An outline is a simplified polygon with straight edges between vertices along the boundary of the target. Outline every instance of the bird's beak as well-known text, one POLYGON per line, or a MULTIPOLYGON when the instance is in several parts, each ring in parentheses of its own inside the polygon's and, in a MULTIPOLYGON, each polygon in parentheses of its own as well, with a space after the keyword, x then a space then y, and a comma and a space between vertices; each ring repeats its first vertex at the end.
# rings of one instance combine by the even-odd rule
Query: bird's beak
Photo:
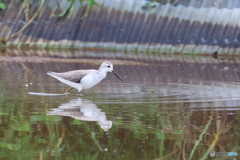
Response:
POLYGON ((112 70, 112 74, 113 72, 114 74, 118 79, 122 81, 122 79, 116 74, 114 70, 112 70))

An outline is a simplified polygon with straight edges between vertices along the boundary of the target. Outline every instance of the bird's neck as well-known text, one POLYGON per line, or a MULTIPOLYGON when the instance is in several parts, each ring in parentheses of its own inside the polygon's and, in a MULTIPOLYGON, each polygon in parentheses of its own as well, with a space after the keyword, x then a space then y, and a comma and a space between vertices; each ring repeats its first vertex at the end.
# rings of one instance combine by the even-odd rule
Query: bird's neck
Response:
POLYGON ((105 70, 101 69, 100 68, 99 72, 101 76, 106 77, 107 73, 105 70))

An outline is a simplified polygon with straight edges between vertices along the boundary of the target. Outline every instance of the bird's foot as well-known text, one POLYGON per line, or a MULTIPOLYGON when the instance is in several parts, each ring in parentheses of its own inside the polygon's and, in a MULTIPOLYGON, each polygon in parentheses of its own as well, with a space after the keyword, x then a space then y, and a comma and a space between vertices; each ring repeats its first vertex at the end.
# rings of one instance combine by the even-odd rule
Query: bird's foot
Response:
POLYGON ((70 88, 65 91, 65 95, 70 94, 70 92, 68 92, 75 88, 72 87, 70 88))
POLYGON ((79 98, 81 96, 83 96, 83 93, 82 95, 79 91, 78 94, 79 98))
POLYGON ((69 93, 65 93, 66 98, 69 98, 70 97, 70 93, 68 92, 69 93))
POLYGON ((65 92, 65 95, 70 95, 70 92, 65 92))

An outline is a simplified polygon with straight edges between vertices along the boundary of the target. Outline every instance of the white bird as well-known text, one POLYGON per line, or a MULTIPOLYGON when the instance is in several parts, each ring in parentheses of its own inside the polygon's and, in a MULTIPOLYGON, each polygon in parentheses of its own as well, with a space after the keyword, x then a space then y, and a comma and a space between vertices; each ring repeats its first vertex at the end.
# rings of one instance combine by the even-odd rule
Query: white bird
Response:
POLYGON ((106 61, 102 63, 98 70, 90 69, 92 70, 76 70, 60 73, 53 72, 49 71, 47 74, 57 79, 63 83, 68 85, 72 87, 68 89, 67 89, 65 93, 66 94, 68 94, 71 89, 76 88, 78 91, 79 94, 83 89, 88 89, 94 86, 104 79, 106 77, 107 73, 107 72, 111 72, 115 74, 115 76, 121 80, 122 81, 120 77, 114 72, 112 63, 108 61, 106 61))

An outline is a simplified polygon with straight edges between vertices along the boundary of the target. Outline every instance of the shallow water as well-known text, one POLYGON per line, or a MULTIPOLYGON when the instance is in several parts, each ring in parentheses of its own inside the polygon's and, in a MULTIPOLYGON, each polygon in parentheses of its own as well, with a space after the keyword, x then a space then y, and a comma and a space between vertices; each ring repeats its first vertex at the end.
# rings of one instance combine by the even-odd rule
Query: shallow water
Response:
POLYGON ((159 59, 136 59, 132 58, 109 60, 114 62, 114 69, 123 80, 122 84, 111 72, 101 83, 89 90, 84 90, 79 98, 76 90, 71 91, 71 94, 67 96, 63 94, 68 87, 46 74, 47 70, 59 72, 80 69, 98 68, 104 59, 88 59, 81 57, 80 62, 63 59, 59 62, 54 58, 48 60, 40 58, 36 60, 30 57, 25 59, 16 57, 12 58, 2 56, 0 66, 0 137, 0 158, 5 159, 125 159, 175 159, 214 159, 209 156, 209 152, 213 150, 219 152, 240 152, 240 89, 239 85, 240 67, 237 58, 215 60, 211 57, 178 57, 177 59, 166 57, 159 59))

